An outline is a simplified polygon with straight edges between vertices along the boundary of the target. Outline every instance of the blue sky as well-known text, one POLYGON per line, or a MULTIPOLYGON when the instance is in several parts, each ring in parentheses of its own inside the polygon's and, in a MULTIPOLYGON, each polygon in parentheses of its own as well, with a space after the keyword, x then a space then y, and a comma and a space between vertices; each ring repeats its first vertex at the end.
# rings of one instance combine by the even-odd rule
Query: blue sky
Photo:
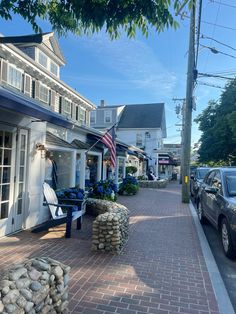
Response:
MULTIPOLYGON (((161 34, 151 31, 147 39, 138 33, 136 39, 129 39, 125 36, 112 42, 104 32, 88 37, 77 37, 71 34, 66 37, 59 38, 59 43, 68 63, 61 72, 61 79, 74 88, 81 94, 99 106, 101 98, 105 100, 108 105, 129 104, 164 102, 166 111, 167 129, 167 136, 166 143, 180 143, 180 136, 179 127, 174 125, 179 122, 176 116, 174 98, 184 98, 186 94, 186 80, 188 49, 189 25, 189 17, 180 21, 180 27, 177 31, 170 29, 161 34)), ((212 38, 236 48, 236 5, 234 0, 203 0, 201 34, 212 38)), ((208 48, 199 47, 198 71, 205 73, 221 72, 236 69, 236 59, 220 54, 212 54, 208 48)), ((219 99, 222 89, 198 85, 195 91, 197 110, 193 112, 193 118, 203 111, 210 99, 219 99)), ((1 33, 7 36, 32 34, 32 27, 19 17, 15 17, 12 22, 0 20, 1 33)), ((200 44, 216 48, 220 51, 236 56, 236 51, 227 48, 210 39, 201 39, 200 44)), ((213 78, 199 78, 200 82, 205 82, 223 87, 227 81, 213 78)), ((192 142, 196 142, 200 136, 197 125, 193 122, 192 133, 192 142)), ((51 31, 49 23, 42 23, 43 32, 51 31)))

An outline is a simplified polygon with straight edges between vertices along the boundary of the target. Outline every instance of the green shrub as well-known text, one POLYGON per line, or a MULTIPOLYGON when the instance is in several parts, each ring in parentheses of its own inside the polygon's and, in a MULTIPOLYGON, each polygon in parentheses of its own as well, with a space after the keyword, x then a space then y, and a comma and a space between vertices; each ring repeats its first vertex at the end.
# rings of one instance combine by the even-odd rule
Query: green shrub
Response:
POLYGON ((131 174, 132 174, 132 175, 136 173, 138 169, 136 168, 138 167, 132 166, 127 166, 126 169, 126 175, 131 174))
POLYGON ((134 195, 138 192, 139 188, 138 182, 137 179, 131 176, 127 176, 129 177, 124 178, 122 183, 121 184, 119 188, 119 194, 122 195, 125 193, 129 195, 134 195))

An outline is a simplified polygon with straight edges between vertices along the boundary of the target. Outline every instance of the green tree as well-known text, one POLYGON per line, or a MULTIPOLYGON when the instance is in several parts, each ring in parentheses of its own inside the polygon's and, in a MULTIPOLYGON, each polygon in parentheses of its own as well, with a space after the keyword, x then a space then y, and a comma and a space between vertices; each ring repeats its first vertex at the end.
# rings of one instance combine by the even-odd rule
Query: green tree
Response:
POLYGON ((198 161, 206 163, 211 163, 209 162, 220 164, 236 165, 236 79, 226 85, 225 90, 221 95, 219 104, 213 101, 209 101, 208 107, 194 120, 199 124, 199 128, 202 132, 200 140, 201 145, 198 152, 200 156, 198 161))
POLYGON ((128 37, 134 37, 137 29, 141 30, 142 34, 147 36, 149 28, 152 27, 159 32, 164 30, 165 28, 172 27, 176 28, 178 25, 173 16, 179 9, 181 4, 180 0, 69 0, 65 1, 51 0, 44 1, 40 0, 19 0, 15 1, 9 0, 2 0, 0 4, 0 17, 11 20, 13 15, 17 14, 21 16, 30 23, 36 32, 41 32, 38 22, 38 19, 48 20, 52 25, 52 29, 58 32, 58 34, 63 35, 70 31, 79 35, 97 32, 103 29, 113 38, 118 37, 121 30, 124 30, 128 37))

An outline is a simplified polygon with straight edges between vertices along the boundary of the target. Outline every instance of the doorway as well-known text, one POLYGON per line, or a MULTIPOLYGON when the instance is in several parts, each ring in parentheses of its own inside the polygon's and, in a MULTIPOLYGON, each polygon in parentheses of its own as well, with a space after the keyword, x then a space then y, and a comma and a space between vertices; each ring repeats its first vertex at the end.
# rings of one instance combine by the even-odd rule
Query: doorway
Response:
POLYGON ((22 229, 25 214, 26 194, 26 183, 27 159, 28 131, 24 129, 19 129, 15 127, 0 124, 0 237, 17 231, 22 229))

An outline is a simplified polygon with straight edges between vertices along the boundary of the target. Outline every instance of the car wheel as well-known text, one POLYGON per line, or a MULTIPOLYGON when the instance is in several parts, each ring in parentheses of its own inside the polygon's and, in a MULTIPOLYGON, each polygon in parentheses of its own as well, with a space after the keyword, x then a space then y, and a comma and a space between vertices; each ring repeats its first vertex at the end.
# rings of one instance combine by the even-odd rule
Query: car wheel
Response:
POLYGON ((199 199, 198 204, 197 211, 199 220, 201 224, 205 224, 206 222, 206 217, 204 215, 204 211, 200 200, 199 199))
POLYGON ((236 253, 233 247, 233 245, 230 232, 230 228, 227 220, 224 218, 221 223, 221 238, 223 249, 225 254, 228 258, 232 258, 235 257, 235 253, 236 253))

